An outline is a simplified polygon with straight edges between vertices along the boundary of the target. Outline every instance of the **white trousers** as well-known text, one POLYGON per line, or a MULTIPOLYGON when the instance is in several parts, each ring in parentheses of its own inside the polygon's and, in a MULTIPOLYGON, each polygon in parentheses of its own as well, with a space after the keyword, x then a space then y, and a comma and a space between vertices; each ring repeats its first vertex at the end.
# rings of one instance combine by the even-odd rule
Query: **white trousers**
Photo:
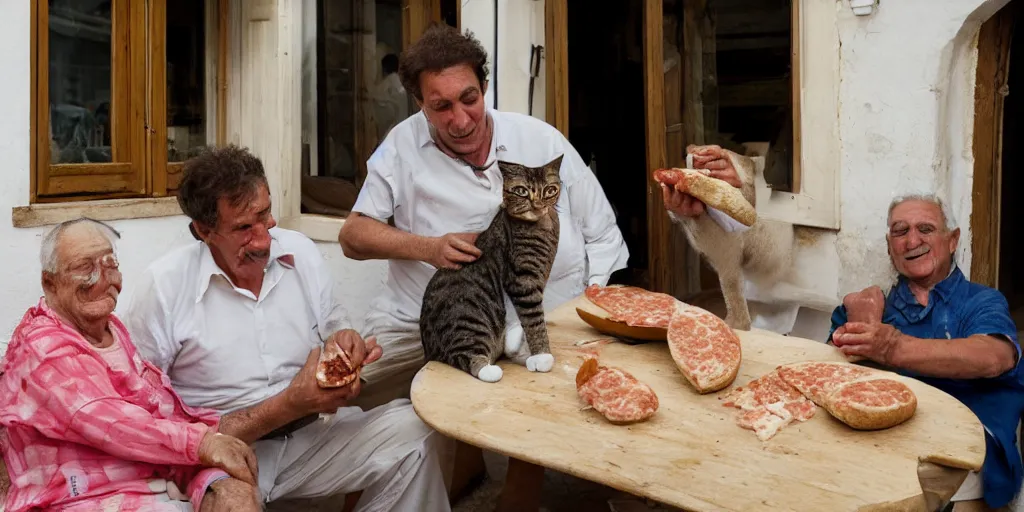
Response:
POLYGON ((379 360, 363 367, 361 377, 365 382, 361 389, 360 396, 352 403, 367 410, 397 399, 406 399, 410 397, 410 389, 413 378, 425 363, 424 353, 418 331, 405 326, 392 328, 377 328, 373 334, 382 348, 383 354, 379 360))
POLYGON ((258 441, 252 445, 259 461, 259 487, 264 500, 269 502, 281 499, 309 499, 363 491, 355 510, 364 511, 451 511, 439 460, 439 451, 447 440, 419 420, 408 400, 397 400, 368 411, 355 407, 342 408, 327 420, 319 419, 284 438, 258 441))

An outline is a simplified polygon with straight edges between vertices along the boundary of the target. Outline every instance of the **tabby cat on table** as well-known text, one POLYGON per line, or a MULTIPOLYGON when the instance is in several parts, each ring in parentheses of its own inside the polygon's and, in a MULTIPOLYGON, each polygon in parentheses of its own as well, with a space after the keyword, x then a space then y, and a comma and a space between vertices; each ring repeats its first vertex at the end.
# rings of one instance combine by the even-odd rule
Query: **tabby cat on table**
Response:
POLYGON ((420 331, 426 360, 440 361, 486 382, 498 382, 502 376, 502 369, 494 363, 503 355, 532 371, 549 372, 553 365, 543 307, 543 294, 556 253, 559 237, 559 222, 556 206, 561 190, 560 170, 563 154, 541 167, 528 167, 520 164, 498 161, 503 180, 503 201, 490 226, 477 237, 476 244, 482 253, 478 259, 458 270, 439 269, 429 282, 424 294, 420 318, 420 331), (506 294, 518 315, 529 350, 506 351, 506 294))

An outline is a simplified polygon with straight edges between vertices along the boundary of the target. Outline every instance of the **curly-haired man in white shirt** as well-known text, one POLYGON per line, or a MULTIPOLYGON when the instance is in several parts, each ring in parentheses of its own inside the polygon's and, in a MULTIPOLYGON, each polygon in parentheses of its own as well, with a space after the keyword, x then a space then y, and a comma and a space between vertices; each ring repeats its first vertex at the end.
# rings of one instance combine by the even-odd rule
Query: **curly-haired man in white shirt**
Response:
MULTIPOLYGON (((351 214, 338 236, 345 255, 354 259, 388 259, 389 272, 386 290, 373 301, 364 334, 376 336, 388 356, 365 372, 367 406, 407 394, 411 378, 424 362, 418 326, 422 295, 436 268, 454 268, 475 260, 480 254, 473 241, 485 229, 497 212, 502 198, 502 178, 495 161, 502 160, 538 167, 563 154, 560 175, 564 189, 557 205, 561 228, 557 254, 545 292, 545 309, 550 309, 582 293, 588 284, 607 284, 611 273, 626 266, 628 252, 611 206, 595 176, 566 138, 553 127, 533 117, 486 108, 484 97, 487 85, 487 53, 476 39, 440 23, 429 28, 400 58, 399 74, 406 91, 412 94, 421 111, 395 126, 367 162, 367 176, 351 214)), ((514 347, 522 342, 522 330, 511 306, 506 342, 514 347)))

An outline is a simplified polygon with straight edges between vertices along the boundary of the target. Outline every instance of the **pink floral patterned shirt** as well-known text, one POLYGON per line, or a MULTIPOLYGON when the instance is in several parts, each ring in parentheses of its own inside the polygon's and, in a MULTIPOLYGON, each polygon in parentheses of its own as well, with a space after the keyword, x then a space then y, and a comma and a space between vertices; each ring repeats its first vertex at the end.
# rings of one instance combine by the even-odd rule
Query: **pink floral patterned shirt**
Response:
POLYGON ((199 467, 198 448, 205 433, 218 427, 219 418, 213 410, 188 408, 173 390, 165 374, 139 357, 121 320, 111 315, 109 327, 131 363, 130 368, 113 369, 76 329, 64 321, 42 301, 28 310, 15 330, 0 367, 0 445, 12 484, 4 506, 7 512, 31 510, 143 510, 178 510, 157 502, 166 487, 165 480, 186 491, 196 511, 208 484, 227 475, 222 470, 199 467))

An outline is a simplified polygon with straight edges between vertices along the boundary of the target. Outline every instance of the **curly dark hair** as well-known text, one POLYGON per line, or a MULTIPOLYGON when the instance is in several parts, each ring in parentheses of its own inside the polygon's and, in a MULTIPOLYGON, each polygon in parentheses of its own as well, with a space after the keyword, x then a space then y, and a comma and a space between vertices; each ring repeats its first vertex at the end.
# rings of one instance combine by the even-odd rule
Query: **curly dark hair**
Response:
POLYGON ((177 200, 184 214, 194 221, 211 228, 216 228, 218 221, 218 200, 225 196, 233 206, 252 199, 261 185, 267 186, 267 181, 262 162, 246 148, 229 145, 224 147, 208 147, 184 163, 183 177, 178 190, 177 200))
POLYGON ((457 29, 446 24, 434 22, 426 30, 419 39, 403 52, 400 61, 398 73, 403 87, 419 101, 423 100, 419 79, 423 72, 436 72, 462 64, 469 65, 474 71, 482 88, 488 77, 487 52, 469 30, 464 35, 459 33, 457 29))

